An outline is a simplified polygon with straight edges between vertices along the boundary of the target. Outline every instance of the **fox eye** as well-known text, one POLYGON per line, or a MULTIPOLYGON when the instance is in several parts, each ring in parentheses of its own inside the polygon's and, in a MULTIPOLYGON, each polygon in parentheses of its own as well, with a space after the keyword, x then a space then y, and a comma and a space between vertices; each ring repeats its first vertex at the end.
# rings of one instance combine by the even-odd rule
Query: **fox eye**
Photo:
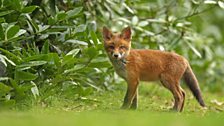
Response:
POLYGON ((109 46, 109 49, 114 49, 114 46, 109 46))
POLYGON ((120 46, 120 49, 128 49, 124 46, 120 46))

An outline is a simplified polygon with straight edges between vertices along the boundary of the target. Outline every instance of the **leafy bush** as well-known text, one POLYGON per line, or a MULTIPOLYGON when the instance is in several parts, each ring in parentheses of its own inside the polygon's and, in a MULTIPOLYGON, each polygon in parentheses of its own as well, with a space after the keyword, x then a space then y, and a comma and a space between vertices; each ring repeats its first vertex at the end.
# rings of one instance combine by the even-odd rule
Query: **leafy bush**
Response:
POLYGON ((53 1, 47 1, 50 3, 42 3, 38 6, 26 1, 12 0, 14 1, 3 1, 1 10, 1 23, 0 28, 2 32, 0 32, 1 36, 0 42, 1 48, 0 47, 1 55, 0 54, 1 62, 1 69, 7 69, 1 78, 0 89, 1 104, 13 104, 18 101, 27 97, 32 93, 35 98, 41 95, 39 89, 43 90, 44 94, 42 95, 42 99, 46 98, 56 92, 68 92, 78 96, 85 96, 91 93, 93 89, 100 90, 105 87, 109 88, 107 83, 114 81, 111 79, 106 79, 113 75, 113 70, 107 68, 110 66, 103 51, 103 47, 96 34, 96 29, 92 28, 90 24, 84 20, 84 16, 83 7, 79 6, 72 8, 67 11, 55 9, 55 5, 53 8, 46 8, 47 5, 51 5, 53 1))

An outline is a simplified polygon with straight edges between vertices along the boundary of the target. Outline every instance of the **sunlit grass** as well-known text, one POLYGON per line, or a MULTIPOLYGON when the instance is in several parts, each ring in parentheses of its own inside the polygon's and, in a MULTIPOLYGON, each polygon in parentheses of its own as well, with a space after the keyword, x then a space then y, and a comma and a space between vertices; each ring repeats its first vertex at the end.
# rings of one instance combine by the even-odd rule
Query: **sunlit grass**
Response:
POLYGON ((45 113, 23 112, 5 112, 1 113, 0 117, 1 125, 7 125, 14 126, 12 125, 21 126, 26 126, 33 125, 31 126, 42 125, 52 125, 57 126, 66 125, 70 125, 97 126, 101 126, 127 125, 132 126, 141 125, 155 125, 159 126, 168 125, 182 126, 191 125, 201 125, 205 126, 218 125, 223 125, 223 121, 224 113, 209 113, 203 116, 197 113, 190 113, 186 114, 186 113, 163 112, 139 111, 125 111, 121 110, 99 111, 87 111, 79 113, 80 112, 54 112, 53 110, 49 113, 45 113))
POLYGON ((56 126, 67 125, 73 125, 96 126, 103 125, 107 126, 122 125, 134 126, 151 125, 161 126, 166 125, 178 126, 195 125, 211 126, 212 125, 223 125, 224 112, 222 112, 224 107, 221 103, 224 99, 219 95, 214 94, 210 94, 207 92, 203 92, 204 98, 207 104, 208 108, 203 110, 196 101, 190 92, 187 89, 187 96, 185 104, 184 111, 180 113, 173 112, 169 110, 172 106, 172 96, 169 91, 162 87, 157 85, 151 84, 142 84, 139 89, 139 95, 140 93, 139 102, 139 108, 136 110, 119 110, 126 89, 124 84, 118 86, 116 90, 105 92, 101 92, 95 93, 85 98, 84 97, 78 100, 76 99, 67 99, 58 97, 50 99, 51 100, 50 104, 47 102, 43 103, 41 102, 33 104, 31 108, 24 110, 17 109, 13 110, 1 111, 0 116, 1 125, 3 126, 7 125, 26 126, 30 125, 34 126, 39 125, 52 125, 56 126), (221 104, 217 103, 213 101, 215 100, 221 104))

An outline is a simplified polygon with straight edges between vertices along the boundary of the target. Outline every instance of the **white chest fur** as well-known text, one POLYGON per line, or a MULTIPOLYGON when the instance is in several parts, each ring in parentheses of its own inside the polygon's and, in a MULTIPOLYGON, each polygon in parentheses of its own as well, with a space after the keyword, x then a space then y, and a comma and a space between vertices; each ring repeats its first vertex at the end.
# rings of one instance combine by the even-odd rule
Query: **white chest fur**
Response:
POLYGON ((127 77, 126 64, 124 61, 118 60, 111 60, 112 63, 117 74, 121 77, 126 80, 127 77))

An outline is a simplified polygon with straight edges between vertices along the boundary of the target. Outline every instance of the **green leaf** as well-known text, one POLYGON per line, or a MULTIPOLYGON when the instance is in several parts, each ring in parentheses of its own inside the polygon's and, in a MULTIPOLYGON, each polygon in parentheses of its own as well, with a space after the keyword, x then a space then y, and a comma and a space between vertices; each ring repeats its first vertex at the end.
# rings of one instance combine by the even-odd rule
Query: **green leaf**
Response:
POLYGON ((38 55, 34 55, 29 57, 24 58, 23 60, 27 62, 29 61, 36 60, 41 60, 48 61, 48 55, 50 54, 36 54, 38 55))
POLYGON ((18 67, 30 67, 43 65, 47 63, 47 61, 31 61, 17 66, 18 67))
POLYGON ((122 3, 125 8, 131 13, 134 14, 134 11, 124 2, 122 3))
POLYGON ((11 79, 8 77, 0 77, 0 81, 6 81, 11 79))
POLYGON ((0 25, 0 40, 4 40, 5 38, 5 37, 2 25, 0 25))
POLYGON ((77 64, 79 65, 76 65, 72 68, 64 71, 64 74, 71 73, 72 71, 72 73, 78 70, 85 68, 86 65, 82 64, 77 64))
POLYGON ((67 55, 63 57, 62 62, 62 66, 67 65, 71 65, 72 63, 72 67, 73 66, 76 60, 74 60, 76 59, 72 57, 74 56, 68 55, 67 55))
POLYGON ((57 21, 62 21, 66 19, 67 18, 67 14, 63 11, 59 11, 61 12, 57 13, 56 17, 57 21))
POLYGON ((14 62, 19 62, 24 61, 18 56, 17 56, 14 54, 2 48, 0 48, 0 52, 1 51, 7 55, 8 56, 13 58, 14 60, 15 58, 14 62))
POLYGON ((0 98, 10 91, 12 88, 1 82, 0 83, 0 98))
POLYGON ((122 21, 128 24, 131 24, 131 21, 125 18, 121 17, 120 17, 115 20, 118 20, 122 21))
POLYGON ((83 45, 87 46, 88 44, 88 43, 83 41, 72 39, 66 41, 64 42, 75 44, 83 45))
POLYGON ((218 3, 214 0, 205 0, 204 3, 207 4, 216 4, 218 3))
POLYGON ((25 14, 25 15, 28 20, 27 21, 29 28, 33 30, 34 33, 37 33, 39 30, 39 28, 37 24, 33 21, 29 15, 30 14, 25 14))
POLYGON ((93 59, 92 58, 91 63, 97 63, 104 62, 108 62, 108 59, 104 57, 97 57, 93 59))
POLYGON ((24 57, 24 61, 28 61, 26 62, 35 60, 42 61, 46 61, 51 64, 55 64, 57 66, 61 65, 60 64, 60 59, 57 53, 50 53, 46 54, 41 54, 35 55, 25 58, 24 57))
POLYGON ((47 55, 52 59, 54 64, 58 67, 59 67, 61 63, 60 60, 59 55, 56 53, 51 53, 47 55))
POLYGON ((90 34, 95 46, 98 45, 98 40, 97 36, 94 31, 91 31, 90 34))
POLYGON ((26 6, 28 7, 24 7, 21 12, 24 13, 31 13, 37 8, 39 7, 37 6, 26 6))
POLYGON ((45 41, 44 45, 42 47, 41 53, 44 54, 48 54, 49 52, 49 44, 48 40, 46 41, 45 41))
POLYGON ((200 53, 190 42, 186 41, 186 42, 188 45, 192 50, 198 57, 202 58, 202 57, 200 53))
POLYGON ((70 11, 66 12, 67 14, 67 18, 71 18, 75 16, 81 12, 83 8, 84 7, 79 7, 72 10, 68 10, 70 11))
POLYGON ((139 20, 137 16, 134 16, 132 19, 132 23, 133 25, 137 25, 137 24, 139 20))
POLYGON ((48 29, 49 27, 50 29, 50 25, 38 25, 39 31, 40 32, 42 32, 48 29))
POLYGON ((149 23, 148 21, 140 21, 138 24, 138 26, 143 27, 147 26, 149 23))
POLYGON ((0 68, 5 69, 3 68, 7 67, 7 64, 4 57, 6 56, 0 54, 0 68))
POLYGON ((181 41, 182 34, 181 36, 180 34, 180 36, 176 38, 172 41, 171 42, 167 48, 169 50, 174 49, 181 41))
POLYGON ((222 1, 218 1, 218 4, 220 8, 224 9, 224 2, 222 1))
POLYGON ((32 94, 33 94, 35 99, 39 96, 39 92, 38 88, 34 82, 32 80, 31 83, 33 87, 31 89, 32 94))
POLYGON ((11 82, 12 87, 16 89, 20 87, 18 85, 16 81, 17 80, 11 79, 10 79, 10 84, 11 82))
POLYGON ((109 62, 107 61, 103 62, 99 62, 91 63, 87 66, 89 67, 96 68, 109 68, 107 67, 111 66, 109 62))
POLYGON ((159 23, 163 24, 167 23, 165 19, 157 18, 159 19, 147 19, 148 22, 153 23, 159 23))
POLYGON ((0 23, 1 23, 5 22, 5 18, 0 18, 0 23))
POLYGON ((143 32, 149 36, 154 36, 156 34, 152 32, 144 29, 138 26, 136 26, 135 29, 140 31, 143 32))
POLYGON ((0 13, 0 17, 3 16, 10 14, 15 11, 13 10, 8 10, 6 11, 1 11, 0 13))
POLYGON ((51 16, 52 14, 54 16, 56 13, 56 0, 48 0, 50 9, 51 16))
POLYGON ((85 51, 88 56, 92 59, 93 58, 99 54, 98 50, 94 47, 91 47, 85 50, 85 51))
POLYGON ((84 32, 86 29, 86 25, 82 24, 80 25, 75 28, 75 32, 77 33, 78 32, 84 32))
POLYGON ((15 73, 15 80, 21 80, 26 81, 35 80, 38 76, 34 74, 27 72, 16 70, 15 73))
POLYGON ((72 55, 73 57, 77 55, 79 53, 80 49, 74 49, 70 51, 65 55, 72 55))
POLYGON ((20 29, 18 33, 17 31, 17 34, 13 37, 20 37, 18 36, 22 35, 26 33, 26 30, 22 29, 20 29))
MULTIPOLYGON (((10 63, 11 65, 16 66, 16 64, 12 61, 10 60, 5 56, 1 54, 0 55, 0 59, 3 58, 2 61, 6 60, 6 61, 10 63)), ((4 65, 7 66, 7 64, 4 65)), ((4 63, 4 62, 3 61, 3 63, 4 63)))
POLYGON ((6 30, 5 35, 7 36, 6 40, 10 39, 11 38, 15 37, 15 35, 19 32, 20 28, 20 27, 16 25, 13 25, 9 26, 6 30))
POLYGON ((53 25, 57 22, 56 21, 53 17, 49 17, 48 19, 48 23, 49 25, 53 25))
POLYGON ((88 23, 88 30, 96 32, 97 30, 97 26, 96 21, 92 21, 88 23))
POLYGON ((20 12, 22 7, 21 3, 23 3, 19 0, 7 0, 8 4, 8 6, 12 9, 20 12))

